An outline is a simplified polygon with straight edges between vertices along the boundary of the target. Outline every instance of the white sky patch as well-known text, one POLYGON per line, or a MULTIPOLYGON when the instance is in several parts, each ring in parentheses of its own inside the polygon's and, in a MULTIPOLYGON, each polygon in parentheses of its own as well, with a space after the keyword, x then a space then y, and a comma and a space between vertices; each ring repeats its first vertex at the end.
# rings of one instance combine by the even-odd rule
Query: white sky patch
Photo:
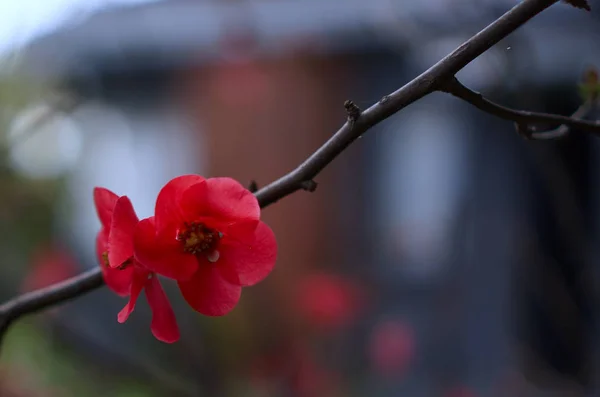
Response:
POLYGON ((122 5, 128 5, 152 2, 158 0, 18 0, 0 0, 0 54, 17 49, 33 39, 48 33, 67 22, 78 20, 86 17, 91 13, 107 7, 122 5))

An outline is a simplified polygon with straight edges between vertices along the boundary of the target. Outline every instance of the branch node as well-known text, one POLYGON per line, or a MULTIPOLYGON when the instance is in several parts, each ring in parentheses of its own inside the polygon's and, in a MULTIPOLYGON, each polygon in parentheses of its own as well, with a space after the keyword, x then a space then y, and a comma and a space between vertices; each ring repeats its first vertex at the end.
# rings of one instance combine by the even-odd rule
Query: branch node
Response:
POLYGON ((317 183, 313 180, 312 179, 310 180, 306 180, 301 182, 300 185, 302 189, 309 192, 313 192, 315 191, 317 187, 317 183))
POLYGON ((462 84, 456 77, 448 80, 440 86, 439 90, 450 94, 464 101, 485 112, 507 120, 511 120, 515 123, 517 132, 522 136, 529 140, 548 139, 556 139, 567 135, 572 128, 577 128, 600 135, 600 122, 596 121, 588 121, 583 119, 589 112, 592 107, 591 102, 586 102, 579 107, 571 116, 565 116, 512 109, 498 104, 487 99, 482 94, 472 90, 462 84), (531 125, 535 123, 560 125, 557 129, 543 132, 531 125))
POLYGON ((258 185, 256 181, 257 180, 251 180, 248 186, 248 190, 252 193, 256 193, 254 192, 258 191, 258 185))
POLYGON ((591 12, 591 8, 587 0, 564 0, 564 2, 573 6, 577 8, 583 9, 589 12, 591 12))
POLYGON ((462 85, 456 77, 456 76, 453 75, 439 84, 439 91, 450 94, 454 94, 455 90, 461 86, 462 85))
POLYGON ((354 123, 360 116, 362 112, 360 108, 352 101, 347 99, 344 103, 344 107, 347 113, 349 123, 354 123))

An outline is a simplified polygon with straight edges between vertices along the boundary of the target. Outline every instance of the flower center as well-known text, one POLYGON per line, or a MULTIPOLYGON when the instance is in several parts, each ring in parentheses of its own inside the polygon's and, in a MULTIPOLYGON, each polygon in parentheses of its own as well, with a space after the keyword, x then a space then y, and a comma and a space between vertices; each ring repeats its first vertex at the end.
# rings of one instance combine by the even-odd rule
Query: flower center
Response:
POLYGON ((178 232, 177 236, 177 240, 182 243, 184 252, 190 253, 196 255, 204 253, 210 256, 213 255, 216 250, 217 245, 222 235, 221 233, 201 223, 191 222, 193 223, 185 223, 183 229, 178 232))

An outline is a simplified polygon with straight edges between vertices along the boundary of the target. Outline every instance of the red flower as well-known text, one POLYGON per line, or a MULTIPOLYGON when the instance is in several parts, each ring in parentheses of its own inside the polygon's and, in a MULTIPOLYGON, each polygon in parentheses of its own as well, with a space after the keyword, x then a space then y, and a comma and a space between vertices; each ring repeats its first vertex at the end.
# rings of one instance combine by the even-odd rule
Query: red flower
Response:
POLYGON ((412 327, 401 322, 393 321, 388 321, 376 325, 370 336, 368 351, 371 364, 374 369, 382 376, 401 376, 406 372, 414 356, 415 348, 415 344, 412 327))
POLYGON ((362 291, 359 286, 339 276, 331 274, 313 274, 303 279, 298 285, 296 292, 295 302, 299 313, 313 325, 320 327, 327 330, 336 330, 349 324, 355 320, 361 308, 364 299, 362 291))
POLYGON ((249 379, 252 389, 264 395, 275 395, 278 387, 280 388, 283 382, 287 383, 287 387, 293 391, 293 395, 299 397, 335 396, 340 395, 340 375, 326 368, 319 362, 313 352, 306 346, 299 344, 294 346, 278 346, 277 352, 258 357, 250 362, 250 367, 249 379))
POLYGON ((23 282, 22 289, 26 292, 46 287, 64 280, 77 274, 77 264, 70 252, 58 246, 52 245, 47 246, 43 245, 35 254, 32 261, 32 269, 23 282))
POLYGON ((303 351, 298 351, 293 359, 294 360, 292 368, 294 370, 291 381, 291 387, 297 396, 302 397, 339 396, 339 375, 325 368, 317 362, 316 357, 307 350, 303 351))
POLYGON ((96 210, 102 226, 97 235, 96 242, 96 251, 106 284, 119 296, 128 296, 130 291, 131 282, 133 273, 133 267, 128 267, 124 269, 114 269, 108 266, 108 244, 113 212, 119 198, 115 193, 103 188, 94 188, 94 199, 96 210))
POLYGON ((176 280, 186 301, 198 312, 211 316, 221 316, 232 310, 239 300, 242 287, 256 284, 267 276, 274 267, 277 250, 274 234, 268 226, 260 220, 260 207, 254 195, 237 182, 229 178, 214 178, 206 179, 197 175, 185 175, 173 179, 164 186, 156 199, 155 217, 141 220, 136 231, 135 242, 136 256, 144 266, 153 271, 176 280))
POLYGON ((97 254, 106 284, 116 293, 121 296, 130 296, 129 302, 118 315, 118 322, 125 322, 134 309, 141 291, 145 290, 147 300, 152 310, 151 330, 155 337, 163 342, 172 343, 179 339, 179 332, 174 313, 168 300, 156 275, 145 268, 138 262, 134 256, 133 242, 135 230, 139 222, 130 200, 125 196, 120 197, 105 188, 94 188, 94 199, 97 212, 102 225, 96 240, 97 254))

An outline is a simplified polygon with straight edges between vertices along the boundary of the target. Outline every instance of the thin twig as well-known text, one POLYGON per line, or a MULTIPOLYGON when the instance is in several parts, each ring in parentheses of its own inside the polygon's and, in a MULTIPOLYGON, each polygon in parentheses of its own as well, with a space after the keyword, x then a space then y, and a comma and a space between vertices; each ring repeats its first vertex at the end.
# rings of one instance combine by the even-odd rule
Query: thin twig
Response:
POLYGON ((441 90, 465 101, 483 111, 501 118, 515 122, 518 132, 528 138, 533 139, 553 139, 561 137, 567 134, 571 128, 577 128, 594 134, 600 136, 600 121, 592 121, 582 120, 581 118, 586 116, 593 107, 592 102, 586 102, 574 113, 570 116, 564 116, 552 114, 511 109, 491 101, 486 98, 480 93, 472 90, 465 86, 457 79, 453 76, 441 89, 441 90), (557 125, 561 125, 554 130, 544 131, 539 131, 530 125, 535 123, 539 123, 557 125))
MULTIPOLYGON (((571 131, 571 127, 565 124, 564 124, 552 130, 543 131, 539 131, 534 127, 529 127, 526 132, 527 136, 531 139, 538 140, 546 140, 557 139, 565 136, 571 131)), ((589 115, 595 106, 595 100, 588 100, 581 105, 570 117, 576 119, 581 119, 589 115)))
MULTIPOLYGON (((558 0, 524 0, 460 46, 426 71, 396 91, 383 97, 381 101, 362 111, 356 120, 348 121, 326 142, 293 171, 259 190, 255 194, 262 209, 301 189, 312 190, 317 186, 312 179, 321 171, 354 141, 372 127, 398 112, 408 105, 441 88, 442 84, 476 58, 536 15, 555 3, 558 0)), ((98 268, 44 289, 22 295, 0 306, 0 338, 14 319, 29 314, 74 298, 99 287, 103 282, 100 269, 98 268)))

